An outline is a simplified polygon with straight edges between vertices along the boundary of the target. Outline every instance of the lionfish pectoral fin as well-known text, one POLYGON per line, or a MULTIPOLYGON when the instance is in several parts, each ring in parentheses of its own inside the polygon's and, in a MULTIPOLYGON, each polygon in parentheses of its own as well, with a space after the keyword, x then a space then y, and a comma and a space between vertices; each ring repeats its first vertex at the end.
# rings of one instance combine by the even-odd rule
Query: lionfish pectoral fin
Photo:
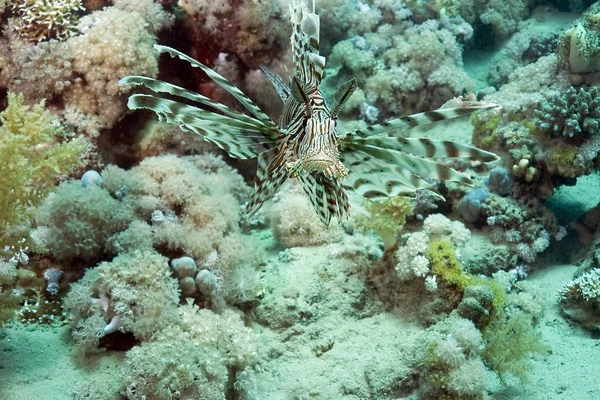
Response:
POLYGON ((368 138, 376 136, 391 136, 395 137, 406 136, 409 130, 421 126, 469 115, 476 111, 500 107, 496 104, 487 102, 465 102, 463 106, 451 108, 440 108, 436 110, 419 113, 400 118, 393 119, 358 130, 347 133, 342 140, 350 142, 358 138, 368 138))
POLYGON ((132 85, 145 87, 153 91, 155 95, 135 94, 129 98, 128 105, 130 109, 146 109, 154 111, 161 120, 177 125, 183 130, 195 133, 224 150, 232 157, 242 159, 253 158, 264 152, 272 149, 283 135, 281 131, 273 121, 239 89, 213 70, 177 50, 165 46, 155 45, 156 49, 161 53, 167 53, 172 57, 177 57, 204 71, 213 81, 239 101, 251 115, 247 115, 230 108, 203 95, 169 83, 146 77, 138 76, 129 76, 120 80, 119 85, 132 85), (160 94, 166 94, 177 97, 196 103, 191 104, 157 96, 160 94))
POLYGON ((282 152, 273 156, 272 152, 268 152, 259 156, 256 182, 254 191, 244 211, 245 215, 250 216, 254 215, 263 205, 266 201, 270 199, 288 178, 289 174, 285 161, 286 157, 286 153, 282 152), (271 162, 265 170, 264 164, 269 161, 271 162))
POLYGON ((334 216, 339 220, 348 213, 350 206, 347 194, 343 187, 337 179, 326 176, 322 174, 315 175, 309 174, 304 174, 297 177, 301 184, 321 222, 328 226, 334 216))
POLYGON ((476 160, 484 162, 491 162, 500 159, 496 154, 480 149, 476 147, 451 141, 424 138, 398 137, 385 136, 381 137, 376 137, 359 138, 355 138, 352 143, 358 145, 369 147, 373 147, 390 150, 396 150, 416 156, 423 157, 430 159, 456 158, 470 160, 476 160))
POLYGON ((242 120, 219 114, 171 100, 148 95, 135 94, 129 98, 128 105, 129 109, 148 109, 154 111, 158 116, 160 120, 179 126, 182 130, 197 134, 206 140, 216 145, 234 158, 243 159, 253 158, 263 152, 275 147, 276 140, 272 139, 273 135, 271 130, 258 121, 251 118, 247 120, 242 120))
POLYGON ((348 178, 344 182, 344 187, 372 200, 381 201, 391 197, 402 195, 407 196, 414 196, 417 190, 429 190, 442 200, 443 198, 426 179, 435 179, 457 181, 467 184, 472 184, 470 178, 444 165, 434 161, 417 157, 391 149, 378 148, 373 146, 357 144, 346 147, 339 159, 349 168, 348 178))
POLYGON ((442 198, 427 180, 438 179, 444 181, 456 181, 471 185, 472 181, 469 177, 447 166, 433 160, 440 158, 459 158, 483 161, 494 161, 499 158, 494 154, 471 146, 448 141, 419 138, 408 138, 404 136, 410 128, 467 115, 477 110, 499 107, 495 104, 470 101, 459 102, 460 107, 444 108, 388 121, 346 134, 340 138, 340 159, 350 171, 348 178, 344 183, 346 189, 353 190, 364 197, 379 200, 399 195, 413 195, 418 190, 423 189, 433 192, 438 197, 442 198))
POLYGON ((276 127, 275 123, 248 97, 238 88, 222 76, 215 71, 190 57, 170 47, 155 44, 154 47, 159 53, 165 53, 174 58, 176 57, 187 62, 193 67, 201 69, 212 80, 224 90, 230 94, 252 114, 252 116, 267 126, 272 127, 276 127))

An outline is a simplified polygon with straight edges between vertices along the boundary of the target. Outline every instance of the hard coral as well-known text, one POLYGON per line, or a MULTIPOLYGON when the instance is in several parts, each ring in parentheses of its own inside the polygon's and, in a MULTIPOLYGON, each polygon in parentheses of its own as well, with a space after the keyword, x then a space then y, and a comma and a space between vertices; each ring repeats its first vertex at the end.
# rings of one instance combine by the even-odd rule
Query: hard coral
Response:
POLYGON ((27 0, 18 2, 13 0, 10 5, 14 13, 19 16, 14 20, 16 30, 21 36, 25 37, 34 42, 38 42, 54 38, 61 40, 68 38, 74 33, 78 18, 80 13, 85 10, 81 0, 27 0))
POLYGON ((577 135, 588 135, 597 134, 600 126, 600 92, 597 87, 576 89, 571 86, 565 93, 557 95, 553 95, 543 101, 539 109, 534 110, 534 114, 537 119, 538 125, 541 130, 553 137, 558 137, 562 136, 571 138, 577 135))

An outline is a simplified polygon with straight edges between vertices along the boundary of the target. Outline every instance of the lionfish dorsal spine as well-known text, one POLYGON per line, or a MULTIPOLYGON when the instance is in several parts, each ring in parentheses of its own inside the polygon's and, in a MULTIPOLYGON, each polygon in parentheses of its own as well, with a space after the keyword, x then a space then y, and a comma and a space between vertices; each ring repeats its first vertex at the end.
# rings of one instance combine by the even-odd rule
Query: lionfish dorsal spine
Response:
POLYGON ((308 0, 308 2, 300 0, 295 0, 290 7, 292 27, 292 35, 291 40, 293 53, 294 75, 307 87, 318 87, 321 81, 325 64, 325 58, 319 55, 319 45, 320 23, 319 17, 315 12, 315 7, 314 0, 308 0))

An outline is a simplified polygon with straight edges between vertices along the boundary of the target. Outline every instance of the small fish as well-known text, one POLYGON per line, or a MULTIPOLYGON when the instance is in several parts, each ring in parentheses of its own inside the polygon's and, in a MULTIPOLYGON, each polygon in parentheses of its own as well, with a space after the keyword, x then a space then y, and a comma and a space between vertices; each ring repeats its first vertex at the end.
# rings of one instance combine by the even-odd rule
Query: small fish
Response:
POLYGON ((287 179, 294 178, 299 181, 321 221, 328 226, 333 216, 340 219, 347 214, 350 207, 346 190, 352 190, 367 198, 377 201, 400 195, 413 195, 419 189, 435 191, 425 179, 438 179, 472 183, 468 177, 434 160, 441 158, 459 158, 493 162, 498 156, 471 146, 448 141, 405 137, 406 131, 417 126, 467 115, 476 110, 496 108, 497 104, 475 101, 474 97, 453 99, 437 110, 394 119, 359 130, 338 134, 336 128, 339 112, 357 86, 354 79, 342 84, 335 93, 333 106, 329 107, 320 88, 326 58, 319 55, 319 18, 315 11, 314 1, 309 0, 309 4, 294 0, 290 8, 293 31, 291 36, 294 70, 289 84, 285 84, 282 78, 263 67, 264 72, 285 104, 278 125, 238 88, 210 68, 174 49, 156 44, 156 50, 184 60, 205 72, 209 78, 239 101, 250 115, 232 109, 207 97, 172 84, 147 77, 131 76, 121 79, 120 84, 141 85, 158 94, 165 93, 197 103, 198 107, 153 95, 133 94, 127 103, 130 109, 149 109, 155 112, 161 120, 178 125, 181 129, 195 133, 224 150, 232 157, 241 159, 258 158, 258 163, 255 190, 246 207, 247 216, 256 213, 287 179))

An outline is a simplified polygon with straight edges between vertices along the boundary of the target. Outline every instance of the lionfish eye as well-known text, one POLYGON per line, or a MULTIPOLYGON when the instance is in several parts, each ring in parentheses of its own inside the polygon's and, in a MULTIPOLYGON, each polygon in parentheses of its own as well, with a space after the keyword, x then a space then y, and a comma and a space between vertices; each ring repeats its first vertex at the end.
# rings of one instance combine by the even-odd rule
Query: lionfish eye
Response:
POLYGON ((331 119, 337 119, 339 113, 343 105, 350 97, 356 88, 356 80, 357 79, 353 78, 339 86, 334 95, 335 103, 331 113, 331 119))

